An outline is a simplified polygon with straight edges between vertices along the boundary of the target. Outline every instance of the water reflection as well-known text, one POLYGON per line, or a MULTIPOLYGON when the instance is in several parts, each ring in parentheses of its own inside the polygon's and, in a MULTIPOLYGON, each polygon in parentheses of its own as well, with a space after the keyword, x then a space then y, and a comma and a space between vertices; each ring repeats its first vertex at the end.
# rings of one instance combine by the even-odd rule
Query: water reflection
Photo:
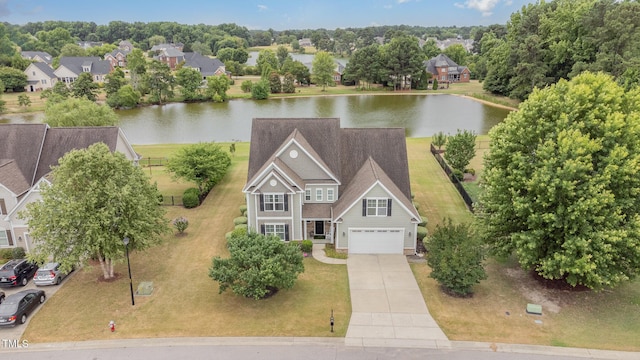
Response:
MULTIPOLYGON (((246 100, 235 100, 224 103, 177 103, 118 111, 121 121, 121 125, 129 140, 135 144, 190 143, 202 141, 249 141, 251 120, 256 117, 286 118, 331 117, 340 118, 342 127, 404 127, 408 136, 415 137, 431 136, 440 131, 452 134, 458 129, 466 129, 484 135, 495 125, 504 119, 510 111, 500 108, 489 106, 473 100, 451 95, 362 95, 358 96, 337 96, 273 99, 260 101, 246 100)), ((7 115, 0 118, 0 122, 9 123, 30 123, 42 121, 43 114, 29 114, 7 115)))

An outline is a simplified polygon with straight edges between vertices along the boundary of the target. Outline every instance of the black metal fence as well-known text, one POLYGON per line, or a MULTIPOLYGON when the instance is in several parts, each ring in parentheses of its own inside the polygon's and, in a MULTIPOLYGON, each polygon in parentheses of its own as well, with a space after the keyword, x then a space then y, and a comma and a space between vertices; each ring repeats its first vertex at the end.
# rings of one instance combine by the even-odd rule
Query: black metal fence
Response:
POLYGON ((182 196, 162 196, 162 200, 160 204, 164 206, 183 206, 183 200, 182 196))
POLYGON ((438 162, 462 197, 469 210, 472 212, 474 211, 473 206, 473 200, 456 177, 452 175, 452 170, 440 154, 433 144, 430 144, 430 150, 433 155, 438 162))
POLYGON ((141 159, 138 161, 139 165, 143 167, 160 166, 164 166, 168 163, 168 158, 160 157, 145 157, 141 159))

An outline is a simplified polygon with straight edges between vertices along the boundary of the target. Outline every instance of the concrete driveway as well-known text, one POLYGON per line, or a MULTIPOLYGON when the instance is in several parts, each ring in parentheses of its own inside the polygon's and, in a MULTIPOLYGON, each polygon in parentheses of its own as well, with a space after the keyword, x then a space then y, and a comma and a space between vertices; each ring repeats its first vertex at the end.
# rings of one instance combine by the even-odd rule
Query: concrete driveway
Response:
MULTIPOLYGON (((13 327, 0 327, 0 339, 15 340, 20 340, 31 319, 43 306, 47 306, 47 300, 45 303, 37 307, 36 310, 29 315, 25 324, 20 325, 20 324, 13 327)), ((33 280, 30 280, 28 284, 24 287, 20 286, 7 288, 0 287, 0 291, 3 291, 7 297, 10 295, 26 289, 40 289, 45 291, 47 299, 51 297, 69 278, 75 274, 75 272, 73 272, 66 277, 60 285, 43 286, 39 287, 35 286, 33 280)), ((2 345, 0 342, 0 348, 2 345)))
POLYGON ((349 255, 347 263, 352 306, 352 314, 345 341, 347 346, 389 347, 451 348, 450 342, 429 313, 419 288, 405 256, 401 255, 349 255))

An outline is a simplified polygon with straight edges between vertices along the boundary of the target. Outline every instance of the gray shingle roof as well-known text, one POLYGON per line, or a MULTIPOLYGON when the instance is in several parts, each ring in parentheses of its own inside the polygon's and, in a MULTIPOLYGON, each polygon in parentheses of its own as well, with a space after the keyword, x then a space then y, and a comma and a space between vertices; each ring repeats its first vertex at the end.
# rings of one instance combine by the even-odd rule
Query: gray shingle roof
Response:
POLYGON ((213 59, 202 55, 196 52, 185 52, 184 55, 185 62, 185 66, 193 68, 199 70, 203 76, 213 76, 221 67, 223 74, 225 70, 223 64, 218 58, 213 59))
POLYGON ((64 66, 71 71, 78 75, 83 72, 83 65, 91 65, 90 73, 94 75, 105 75, 110 73, 111 69, 111 65, 109 61, 102 60, 98 57, 60 57, 60 66, 64 66))
POLYGON ((53 58, 49 53, 38 51, 23 51, 22 50, 21 55, 26 58, 33 59, 37 56, 39 56, 45 63, 50 64, 52 63, 53 59, 53 58))
POLYGON ((48 64, 40 62, 36 62, 32 64, 32 65, 36 67, 44 73, 50 78, 55 78, 57 77, 54 72, 53 68, 51 68, 48 64))
POLYGON ((455 68, 454 70, 450 70, 449 73, 453 74, 457 73, 461 73, 467 66, 460 66, 444 54, 440 54, 435 57, 424 62, 425 68, 426 66, 426 71, 432 74, 437 74, 437 68, 442 67, 455 68))
POLYGON ((0 182, 11 189, 14 193, 19 194, 26 191, 45 175, 50 172, 51 166, 57 165, 59 160, 64 154, 73 149, 82 149, 98 142, 103 142, 113 151, 115 151, 119 131, 117 127, 84 127, 62 128, 50 128, 45 124, 0 124, 0 167, 0 182))

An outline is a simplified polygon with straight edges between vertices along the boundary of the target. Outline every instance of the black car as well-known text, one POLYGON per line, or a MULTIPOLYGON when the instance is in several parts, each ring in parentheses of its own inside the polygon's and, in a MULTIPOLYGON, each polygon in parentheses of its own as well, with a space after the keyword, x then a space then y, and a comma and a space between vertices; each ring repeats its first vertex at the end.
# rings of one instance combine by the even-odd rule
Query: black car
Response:
POLYGON ((38 268, 35 264, 29 262, 25 259, 12 259, 0 268, 0 286, 18 286, 16 285, 26 286, 28 282, 34 275, 38 268))
POLYGON ((24 324, 26 321, 28 316, 41 304, 45 302, 46 298, 45 292, 42 290, 34 290, 23 290, 12 295, 7 296, 0 306, 0 326, 14 326, 17 324, 24 324))

